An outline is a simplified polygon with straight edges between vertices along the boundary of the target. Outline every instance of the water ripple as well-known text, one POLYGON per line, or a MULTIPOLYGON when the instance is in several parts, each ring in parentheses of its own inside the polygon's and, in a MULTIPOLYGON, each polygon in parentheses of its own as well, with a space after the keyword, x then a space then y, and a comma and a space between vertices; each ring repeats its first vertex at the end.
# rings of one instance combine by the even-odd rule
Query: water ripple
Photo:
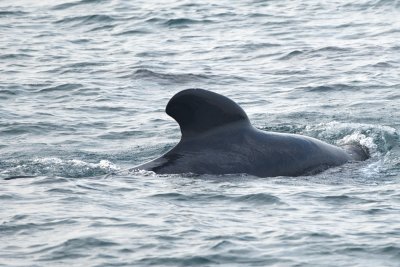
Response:
POLYGON ((60 4, 53 7, 52 6, 52 10, 64 10, 69 8, 74 7, 81 5, 94 4, 100 4, 108 1, 104 0, 82 0, 80 1, 72 2, 60 4))
POLYGON ((0 17, 17 16, 23 16, 29 14, 28 12, 20 11, 16 10, 18 11, 0 11, 0 17))
POLYGON ((56 24, 73 24, 73 26, 85 25, 89 25, 101 23, 109 23, 114 21, 115 20, 112 16, 93 14, 95 15, 77 16, 69 17, 53 22, 56 24))
POLYGON ((327 92, 348 91, 352 91, 357 89, 357 87, 344 84, 334 84, 330 85, 326 85, 314 86, 301 87, 298 89, 301 89, 305 91, 312 92, 320 93, 321 92, 327 92))
POLYGON ((205 79, 209 79, 209 77, 205 75, 201 74, 178 74, 160 73, 156 72, 146 69, 137 69, 133 75, 134 78, 139 79, 143 79, 156 80, 164 82, 183 83, 189 83, 195 81, 203 80, 205 79))
POLYGON ((37 90, 36 93, 41 93, 58 92, 60 91, 65 92, 72 91, 76 89, 80 88, 84 85, 80 84, 73 84, 67 83, 69 84, 63 84, 49 87, 37 90))
POLYGON ((91 250, 99 248, 105 248, 118 245, 117 243, 109 241, 91 237, 84 238, 76 238, 70 239, 58 245, 39 250, 34 253, 42 253, 46 252, 46 254, 40 258, 40 261, 53 261, 65 259, 71 259, 80 258, 88 256, 88 250, 91 250))
POLYGON ((186 27, 193 24, 208 24, 213 22, 210 20, 197 20, 185 18, 178 18, 176 19, 170 19, 164 22, 163 24, 169 27, 186 27))

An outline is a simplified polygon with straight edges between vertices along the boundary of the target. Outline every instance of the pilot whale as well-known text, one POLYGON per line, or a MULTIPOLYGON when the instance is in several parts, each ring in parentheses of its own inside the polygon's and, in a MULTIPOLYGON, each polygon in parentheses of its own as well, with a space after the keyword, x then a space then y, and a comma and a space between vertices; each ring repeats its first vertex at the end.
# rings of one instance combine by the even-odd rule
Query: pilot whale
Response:
POLYGON ((213 92, 202 89, 187 89, 178 93, 171 98, 166 107, 166 113, 174 119, 179 124, 182 136, 180 142, 168 152, 157 159, 136 167, 131 170, 143 170, 152 171, 159 174, 179 174, 183 173, 204 174, 232 174, 243 173, 260 177, 291 176, 311 175, 323 171, 330 167, 337 166, 353 161, 360 161, 368 158, 368 153, 361 146, 351 145, 341 148, 310 137, 299 135, 261 131, 252 126, 247 115, 241 107, 229 98, 213 92))

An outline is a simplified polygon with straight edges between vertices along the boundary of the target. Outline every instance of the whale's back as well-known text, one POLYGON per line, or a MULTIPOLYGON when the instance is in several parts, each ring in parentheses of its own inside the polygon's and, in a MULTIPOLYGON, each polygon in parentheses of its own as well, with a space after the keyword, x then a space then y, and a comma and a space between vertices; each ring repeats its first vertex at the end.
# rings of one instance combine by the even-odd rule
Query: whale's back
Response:
POLYGON ((337 166, 355 159, 360 151, 353 149, 348 153, 343 149, 323 142, 313 138, 299 135, 264 132, 256 129, 251 125, 247 115, 242 108, 229 98, 203 89, 190 89, 179 92, 171 98, 166 107, 166 113, 176 120, 180 127, 182 135, 180 142, 173 149, 154 161, 142 165, 136 168, 153 171, 157 173, 168 173, 224 174, 245 173, 262 177, 281 176, 296 176, 315 173, 333 166, 337 166))

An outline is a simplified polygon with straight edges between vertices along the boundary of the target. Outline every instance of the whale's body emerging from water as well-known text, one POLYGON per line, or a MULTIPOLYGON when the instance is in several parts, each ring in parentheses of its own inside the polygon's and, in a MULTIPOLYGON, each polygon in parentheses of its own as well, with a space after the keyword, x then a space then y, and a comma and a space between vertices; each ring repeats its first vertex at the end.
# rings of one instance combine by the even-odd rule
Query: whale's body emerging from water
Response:
POLYGON ((286 134, 261 131, 252 126, 246 114, 241 107, 227 97, 202 89, 188 89, 178 93, 170 99, 165 112, 177 121, 183 134, 179 143, 171 150, 159 158, 133 169, 146 170, 162 174, 192 173, 197 174, 227 174, 244 173, 261 177, 288 176, 294 176, 314 174, 333 166, 338 166, 350 161, 357 161, 366 159, 368 155, 363 149, 357 146, 349 146, 344 149, 323 142, 313 138, 294 134, 286 134))

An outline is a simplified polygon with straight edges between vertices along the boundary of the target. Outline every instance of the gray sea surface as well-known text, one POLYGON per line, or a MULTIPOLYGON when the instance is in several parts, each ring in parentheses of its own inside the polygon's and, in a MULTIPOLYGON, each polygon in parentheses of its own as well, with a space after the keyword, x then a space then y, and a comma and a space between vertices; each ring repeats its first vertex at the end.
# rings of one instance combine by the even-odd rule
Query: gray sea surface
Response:
POLYGON ((396 0, 326 1, 253 0, 233 1, 189 1, 165 0, 161 1, 25 0, 0 0, 0 266, 375 266, 400 266, 400 2, 396 0), (244 175, 159 175, 149 172, 130 172, 126 169, 155 158, 172 148, 181 139, 178 124, 164 112, 167 102, 176 92, 187 88, 203 88, 228 96, 242 106, 255 126, 261 130, 308 135, 332 144, 355 143, 368 147, 372 157, 364 162, 343 165, 313 176, 260 178, 244 175), (11 176, 36 176, 32 178, 4 180, 11 176))

